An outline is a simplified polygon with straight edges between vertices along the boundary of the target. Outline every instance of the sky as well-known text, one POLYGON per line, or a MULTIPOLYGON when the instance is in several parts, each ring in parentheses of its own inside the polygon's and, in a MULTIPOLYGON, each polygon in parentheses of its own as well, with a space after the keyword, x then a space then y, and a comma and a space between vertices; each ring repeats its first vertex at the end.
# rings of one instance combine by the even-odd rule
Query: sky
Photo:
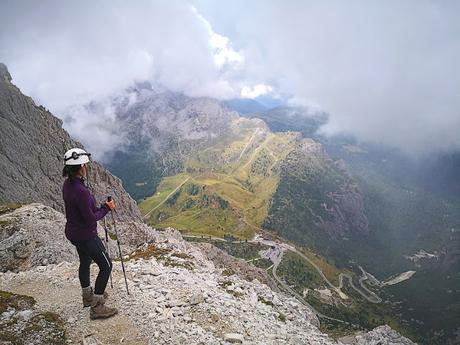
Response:
POLYGON ((409 153, 428 153, 440 150, 460 150, 460 38, 460 1, 405 0, 401 1, 307 1, 282 0, 222 1, 199 0, 179 1, 152 0, 124 1, 66 1, 0 0, 0 61, 7 64, 14 82, 25 93, 63 119, 67 130, 75 137, 101 153, 113 144, 111 124, 115 117, 109 104, 97 116, 86 111, 84 106, 90 102, 108 100, 137 81, 147 80, 193 97, 206 96, 224 100, 239 97, 253 98, 262 95, 284 98, 291 105, 302 105, 329 113, 330 121, 323 129, 324 133, 350 132, 360 139, 399 148, 409 153))

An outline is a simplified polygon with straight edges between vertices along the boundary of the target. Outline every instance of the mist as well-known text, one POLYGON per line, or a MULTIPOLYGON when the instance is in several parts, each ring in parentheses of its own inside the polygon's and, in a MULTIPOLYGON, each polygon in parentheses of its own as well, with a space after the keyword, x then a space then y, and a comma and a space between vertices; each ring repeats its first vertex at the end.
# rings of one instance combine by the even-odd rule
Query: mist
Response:
POLYGON ((137 81, 147 81, 190 96, 208 96, 224 100, 239 97, 251 97, 260 91, 269 95, 283 95, 291 105, 304 105, 330 114, 330 122, 322 129, 325 134, 351 133, 359 139, 398 148, 407 153, 416 154, 460 150, 460 74, 459 70, 460 52, 460 3, 453 1, 434 2, 430 1, 260 1, 242 2, 180 1, 92 2, 28 1, 14 2, 0 1, 0 60, 9 66, 14 82, 24 92, 62 118, 68 131, 100 156, 115 144, 122 144, 125 138, 115 135, 117 130, 111 99, 137 81), (107 105, 95 112, 87 110, 92 101, 107 105))

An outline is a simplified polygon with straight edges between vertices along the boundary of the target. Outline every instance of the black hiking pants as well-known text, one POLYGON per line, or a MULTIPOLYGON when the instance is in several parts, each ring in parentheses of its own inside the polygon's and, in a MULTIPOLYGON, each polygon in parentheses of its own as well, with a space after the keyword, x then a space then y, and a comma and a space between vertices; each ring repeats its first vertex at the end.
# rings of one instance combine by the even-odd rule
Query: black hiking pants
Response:
POLYGON ((104 293, 112 268, 112 263, 102 242, 98 236, 93 239, 80 241, 70 241, 76 248, 80 259, 79 274, 79 278, 82 289, 83 288, 90 286, 90 265, 93 260, 98 265, 99 269, 99 273, 96 279, 94 293, 100 295, 104 293))

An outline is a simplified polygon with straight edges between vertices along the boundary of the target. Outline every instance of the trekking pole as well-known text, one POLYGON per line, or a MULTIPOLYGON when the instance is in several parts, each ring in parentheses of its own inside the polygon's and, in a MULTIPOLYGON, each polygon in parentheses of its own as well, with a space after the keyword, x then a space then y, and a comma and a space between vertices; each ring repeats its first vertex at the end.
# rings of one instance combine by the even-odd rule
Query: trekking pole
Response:
MULTIPOLYGON (((107 252, 110 259, 110 253, 108 237, 108 233, 106 219, 104 216, 104 223, 105 235, 107 251, 107 252)), ((112 272, 110 272, 110 281, 111 287, 113 290, 113 283, 112 276, 112 272)))
MULTIPOLYGON (((129 291, 128 286, 125 269, 122 255, 121 250, 120 243, 117 230, 116 225, 115 219, 113 214, 113 210, 110 210, 112 218, 112 222, 115 230, 115 234, 117 242, 119 252, 122 268, 123 273, 126 287, 127 293, 129 296, 129 291)), ((110 202, 112 200, 112 196, 108 196, 107 200, 110 202)))

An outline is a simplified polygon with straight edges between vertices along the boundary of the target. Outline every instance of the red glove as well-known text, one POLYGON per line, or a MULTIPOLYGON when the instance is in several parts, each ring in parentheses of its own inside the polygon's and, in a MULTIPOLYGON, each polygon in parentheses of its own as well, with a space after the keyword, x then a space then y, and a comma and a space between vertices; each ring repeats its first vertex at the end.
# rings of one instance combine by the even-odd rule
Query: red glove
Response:
POLYGON ((106 201, 105 204, 108 208, 110 210, 114 210, 115 208, 115 203, 113 199, 109 200, 111 201, 106 201))

